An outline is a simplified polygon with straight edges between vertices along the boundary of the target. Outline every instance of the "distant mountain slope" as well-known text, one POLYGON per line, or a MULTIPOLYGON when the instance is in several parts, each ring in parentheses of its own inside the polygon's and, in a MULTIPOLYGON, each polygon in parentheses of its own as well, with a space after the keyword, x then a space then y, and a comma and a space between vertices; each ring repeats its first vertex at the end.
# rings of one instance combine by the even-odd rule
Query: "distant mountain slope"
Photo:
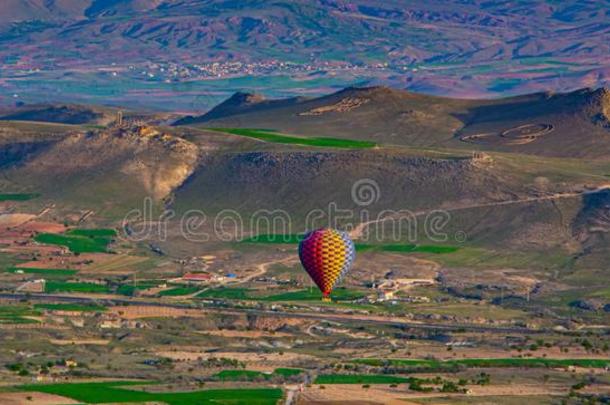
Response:
POLYGON ((313 136, 341 137, 372 140, 380 143, 413 146, 442 146, 469 149, 495 150, 552 156, 587 157, 601 157, 610 154, 610 92, 606 89, 585 89, 563 94, 542 93, 496 100, 465 100, 434 97, 381 87, 366 88, 349 88, 321 98, 262 101, 258 98, 244 95, 235 96, 203 116, 181 119, 176 123, 211 127, 242 127, 274 129, 288 133, 313 136))
MULTIPOLYGON (((607 39, 610 29, 607 20, 608 1, 582 3, 574 0, 552 3, 539 1, 527 6, 510 6, 505 2, 490 2, 479 0, 469 2, 432 0, 424 3, 404 0, 381 1, 359 0, 348 2, 331 0, 262 2, 255 0, 229 1, 125 0, 31 0, 25 1, 5 0, 1 19, 5 24, 29 21, 58 22, 58 25, 49 26, 44 35, 52 41, 38 45, 42 50, 53 53, 53 47, 61 43, 80 53, 87 53, 87 48, 79 49, 78 45, 95 36, 105 45, 140 46, 143 57, 163 49, 176 55, 205 51, 208 56, 215 53, 235 56, 244 50, 250 58, 266 57, 277 51, 290 52, 289 59, 298 59, 311 52, 346 57, 351 60, 381 59, 387 56, 394 61, 433 60, 438 63, 467 59, 473 61, 531 56, 582 56, 607 55, 610 50, 607 39)), ((25 31, 20 43, 41 37, 34 31, 25 31)))
POLYGON ((52 21, 59 23, 63 21, 74 21, 84 17, 84 12, 91 4, 92 0, 2 0, 2 11, 0 14, 0 27, 28 22, 37 21, 48 23, 52 21))
POLYGON ((103 122, 107 122, 114 117, 109 117, 103 112, 82 106, 68 105, 37 105, 33 106, 22 106, 5 115, 0 115, 0 120, 31 121, 47 122, 69 124, 98 124, 103 122))
MULTIPOLYGON (((456 111, 465 112, 464 108, 472 103, 470 101, 454 100, 417 94, 383 87, 371 87, 369 88, 348 88, 329 95, 313 99, 308 99, 267 102, 235 107, 223 114, 219 114, 224 103, 209 113, 185 122, 192 124, 199 123, 208 127, 243 127, 275 129, 291 133, 318 136, 343 136, 348 138, 369 139, 376 141, 417 145, 428 145, 447 138, 462 126, 461 120, 451 114, 456 111)), ((179 126, 186 121, 178 121, 179 126)))
POLYGON ((215 119, 220 119, 227 116, 265 110, 288 105, 298 104, 306 100, 306 98, 295 97, 295 98, 280 100, 267 100, 263 95, 237 92, 229 98, 209 111, 202 117, 189 116, 178 120, 173 125, 184 125, 195 124, 215 119))
MULTIPOLYGON (((471 1, 354 0, 349 2, 334 0, 261 1, 257 0, 226 1, 222 0, 4 0, 0 17, 0 58, 14 70, 32 73, 31 69, 52 70, 106 67, 113 65, 176 63, 182 67, 211 62, 279 62, 261 70, 273 74, 283 74, 282 61, 300 65, 299 80, 315 73, 333 82, 333 67, 342 66, 351 71, 340 75, 344 80, 389 83, 431 94, 497 94, 508 91, 522 93, 543 88, 563 89, 608 84, 610 73, 607 57, 610 52, 609 0, 586 2, 576 0, 516 2, 475 0, 471 1)), ((186 75, 178 68, 172 80, 189 79, 197 69, 186 75)), ((242 68, 238 76, 252 78, 252 69, 242 68)), ((62 82, 73 78, 60 76, 62 82)))

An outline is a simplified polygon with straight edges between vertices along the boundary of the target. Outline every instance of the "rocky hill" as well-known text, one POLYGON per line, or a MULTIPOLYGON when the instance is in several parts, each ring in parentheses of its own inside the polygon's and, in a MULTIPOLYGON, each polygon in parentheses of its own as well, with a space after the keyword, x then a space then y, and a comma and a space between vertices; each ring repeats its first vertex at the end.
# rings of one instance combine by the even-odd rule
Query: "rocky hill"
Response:
POLYGON ((104 207, 114 213, 127 212, 129 208, 141 206, 146 196, 158 203, 167 197, 190 176, 199 158, 199 150, 193 143, 151 127, 130 125, 99 130, 82 129, 78 127, 66 127, 61 134, 40 136, 28 142, 6 137, 0 147, 0 155, 2 159, 3 187, 17 189, 25 187, 43 195, 48 199, 56 201, 62 206, 100 209, 104 207), (112 207, 108 206, 108 201, 112 202, 112 207))
POLYGON ((240 93, 206 114, 177 121, 177 125, 198 125, 202 127, 236 127, 273 129, 289 133, 310 136, 328 136, 372 140, 387 144, 423 147, 438 146, 472 150, 492 150, 550 156, 583 157, 601 157, 610 154, 609 93, 607 89, 583 89, 568 93, 537 93, 529 95, 490 100, 455 99, 430 96, 382 87, 348 88, 329 95, 317 98, 277 100, 265 100, 240 93), (254 100, 237 104, 239 98, 254 100))

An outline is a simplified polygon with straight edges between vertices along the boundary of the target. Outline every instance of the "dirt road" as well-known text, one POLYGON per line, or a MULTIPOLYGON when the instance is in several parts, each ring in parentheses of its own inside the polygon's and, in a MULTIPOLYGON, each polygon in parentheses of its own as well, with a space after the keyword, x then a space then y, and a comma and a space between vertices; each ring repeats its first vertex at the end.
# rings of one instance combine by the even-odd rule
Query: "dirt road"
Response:
MULTIPOLYGON (((578 197, 589 194, 593 194, 605 191, 610 189, 610 185, 605 185, 594 189, 575 192, 560 193, 556 193, 543 196, 532 197, 528 197, 520 199, 493 202, 474 204, 470 204, 458 207, 442 209, 442 211, 449 212, 472 209, 510 205, 553 200, 578 197)), ((350 233, 351 239, 362 239, 365 230, 372 225, 386 221, 395 220, 401 218, 409 219, 404 214, 396 216, 388 216, 384 218, 376 219, 361 223, 354 228, 350 233)), ((430 214, 440 209, 431 209, 418 211, 408 212, 409 217, 416 217, 430 214)))

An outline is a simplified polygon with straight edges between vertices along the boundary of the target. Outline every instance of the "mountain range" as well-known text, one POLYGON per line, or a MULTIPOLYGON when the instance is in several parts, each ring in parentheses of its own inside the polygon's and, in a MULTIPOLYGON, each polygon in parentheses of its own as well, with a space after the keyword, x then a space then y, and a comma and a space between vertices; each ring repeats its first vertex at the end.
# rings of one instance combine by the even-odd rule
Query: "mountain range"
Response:
POLYGON ((9 0, 4 2, 0 22, 3 27, 2 41, 27 45, 41 55, 67 61, 86 56, 94 56, 86 62, 103 62, 114 52, 125 52, 131 60, 154 58, 233 58, 254 59, 279 56, 287 60, 306 60, 313 54, 328 60, 415 62, 432 63, 507 60, 529 57, 606 57, 610 52, 608 37, 610 32, 608 2, 551 1, 518 2, 458 1, 430 1, 425 3, 401 0, 383 1, 358 0, 269 1, 117 0, 106 1, 96 0, 9 0), (94 48, 105 52, 90 53, 94 48), (89 42, 89 47, 79 46, 89 42))
POLYGON ((271 95, 297 95, 306 91, 319 95, 349 84, 385 84, 430 94, 476 98, 547 90, 564 91, 607 84, 610 73, 610 3, 606 1, 587 2, 575 1, 490 2, 481 0, 461 1, 356 0, 238 1, 214 0, 111 0, 5 0, 0 18, 0 58, 3 68, 0 74, 0 102, 9 103, 13 93, 28 101, 91 101, 97 92, 103 93, 104 103, 136 102, 157 109, 156 97, 164 97, 165 103, 183 111, 207 94, 211 98, 204 107, 210 107, 229 91, 255 87, 271 95), (241 63, 238 67, 212 67, 213 63, 241 63), (190 82, 189 92, 181 86, 190 82), (142 97, 144 90, 154 97, 142 97))

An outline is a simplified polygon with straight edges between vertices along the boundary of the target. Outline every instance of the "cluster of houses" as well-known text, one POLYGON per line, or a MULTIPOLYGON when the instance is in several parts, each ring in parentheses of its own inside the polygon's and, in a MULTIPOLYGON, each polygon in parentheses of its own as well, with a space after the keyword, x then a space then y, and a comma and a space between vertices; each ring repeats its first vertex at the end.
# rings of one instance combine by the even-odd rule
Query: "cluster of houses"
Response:
POLYGON ((180 277, 169 280, 168 279, 168 283, 177 284, 192 284, 196 285, 201 284, 205 284, 217 282, 221 282, 229 280, 236 279, 237 275, 233 273, 221 274, 213 274, 201 272, 188 272, 180 277))

